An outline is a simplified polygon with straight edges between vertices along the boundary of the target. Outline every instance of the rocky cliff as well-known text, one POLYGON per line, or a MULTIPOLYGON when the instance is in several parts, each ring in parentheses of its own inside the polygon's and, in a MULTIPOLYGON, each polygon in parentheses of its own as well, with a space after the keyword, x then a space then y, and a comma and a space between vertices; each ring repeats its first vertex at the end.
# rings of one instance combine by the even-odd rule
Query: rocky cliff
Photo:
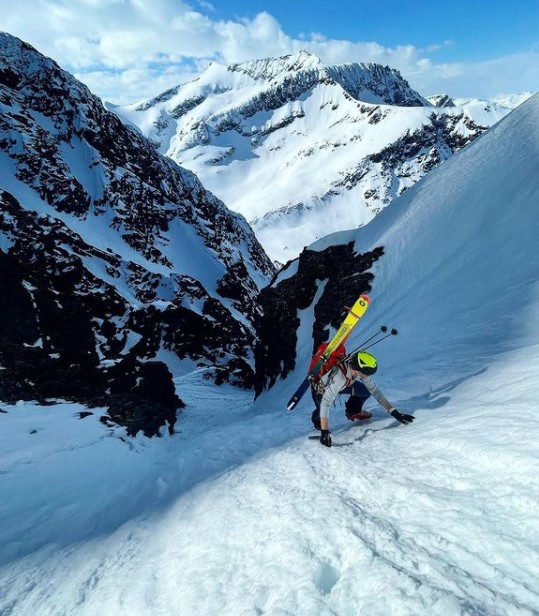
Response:
POLYGON ((252 386, 254 329, 259 288, 267 283, 274 269, 245 220, 204 189, 195 176, 160 154, 136 131, 123 125, 88 89, 35 49, 8 34, 0 34, 0 252, 2 297, 0 335, 0 399, 11 402, 20 399, 35 399, 45 403, 56 398, 82 401, 105 408, 103 415, 126 425, 132 434, 141 429, 152 435, 166 422, 171 429, 181 402, 173 387, 171 367, 202 365, 212 369, 217 382, 226 379, 245 386, 252 386))

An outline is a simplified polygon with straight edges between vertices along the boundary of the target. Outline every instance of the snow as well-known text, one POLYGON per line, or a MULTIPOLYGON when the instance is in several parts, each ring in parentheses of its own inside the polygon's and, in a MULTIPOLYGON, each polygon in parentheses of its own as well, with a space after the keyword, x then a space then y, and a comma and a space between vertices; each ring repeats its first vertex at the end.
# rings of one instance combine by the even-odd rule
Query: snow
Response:
POLYGON ((298 370, 252 403, 250 393, 206 381, 202 370, 176 374, 178 394, 188 405, 179 415, 176 434, 158 439, 132 438, 99 422, 100 412, 79 420, 81 406, 60 402, 44 409, 30 402, 0 407, 0 610, 0 615, 154 616, 259 615, 291 616, 484 615, 530 616, 539 613, 539 426, 536 415, 539 386, 539 256, 536 246, 539 194, 539 96, 534 97, 403 195, 364 228, 327 237, 311 248, 354 239, 359 251, 383 244, 386 255, 375 264, 371 306, 350 346, 382 323, 399 328, 399 335, 375 347, 381 367, 376 381, 394 405, 417 416, 413 425, 400 426, 370 400, 374 417, 367 424, 351 427, 339 403, 330 416, 335 446, 329 450, 309 439, 311 405, 307 395, 293 414, 283 410, 308 361, 312 308, 301 312, 298 370))
MULTIPOLYGON (((428 164, 441 162, 439 158, 431 159, 433 119, 455 125, 452 130, 455 137, 468 138, 477 126, 491 127, 532 94, 511 95, 491 101, 457 98, 455 107, 437 108, 409 89, 402 79, 375 64, 353 64, 326 66, 315 56, 301 52, 295 55, 249 62, 228 67, 213 64, 197 78, 156 99, 112 110, 128 123, 138 125, 141 131, 159 145, 159 151, 196 173, 206 188, 219 197, 232 210, 240 213, 249 221, 266 252, 272 260, 283 263, 296 257, 305 246, 330 233, 366 224, 395 197, 427 173, 428 164), (412 138, 425 141, 424 150, 410 155, 411 164, 389 173, 382 163, 374 164, 369 158, 412 138), (389 105, 371 89, 384 82, 389 90, 401 86, 416 106, 389 105)), ((436 142, 442 160, 452 154, 438 135, 436 142)))

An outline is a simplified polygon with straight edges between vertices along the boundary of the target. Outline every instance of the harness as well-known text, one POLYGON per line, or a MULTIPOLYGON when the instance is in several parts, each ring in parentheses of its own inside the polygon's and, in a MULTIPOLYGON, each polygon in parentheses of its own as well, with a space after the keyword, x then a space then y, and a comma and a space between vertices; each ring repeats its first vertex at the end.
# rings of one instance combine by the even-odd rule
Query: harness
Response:
MULTIPOLYGON (((339 369, 345 378, 345 384, 343 388, 349 387, 354 381, 354 379, 348 377, 348 372, 346 368, 342 362, 339 362, 331 368, 329 372, 322 376, 327 376, 327 384, 329 384, 332 378, 332 375, 336 369, 339 369)), ((326 386, 322 382, 321 378, 312 381, 312 386, 315 393, 322 396, 326 388, 326 386)))

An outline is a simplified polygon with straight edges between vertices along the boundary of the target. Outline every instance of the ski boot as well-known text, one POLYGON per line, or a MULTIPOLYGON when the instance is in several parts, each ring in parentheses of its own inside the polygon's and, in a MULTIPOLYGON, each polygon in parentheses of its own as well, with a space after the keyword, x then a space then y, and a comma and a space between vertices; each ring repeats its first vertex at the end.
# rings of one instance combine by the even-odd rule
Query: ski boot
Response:
POLYGON ((350 421, 361 420, 366 420, 372 418, 372 413, 369 412, 362 409, 364 399, 355 396, 351 396, 345 403, 345 412, 346 416, 350 421))
POLYGON ((353 414, 346 414, 347 419, 351 421, 360 420, 367 420, 371 418, 373 414, 367 411, 361 411, 361 412, 353 414))

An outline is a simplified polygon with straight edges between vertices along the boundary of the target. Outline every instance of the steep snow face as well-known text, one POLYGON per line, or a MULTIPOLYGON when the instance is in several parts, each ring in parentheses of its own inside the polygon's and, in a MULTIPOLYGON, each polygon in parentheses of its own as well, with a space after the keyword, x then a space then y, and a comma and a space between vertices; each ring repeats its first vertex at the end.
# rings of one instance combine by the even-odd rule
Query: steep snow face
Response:
MULTIPOLYGON (((409 190, 364 228, 330 235, 310 246, 311 262, 315 261, 314 253, 319 252, 319 262, 325 262, 327 250, 353 245, 355 254, 368 254, 381 249, 384 254, 374 261, 369 271, 373 278, 369 282, 372 303, 359 331, 374 330, 381 322, 397 327, 407 324, 395 343, 376 347, 381 364, 394 385, 411 380, 426 391, 488 369, 517 347, 539 344, 539 330, 537 306, 539 287, 539 253, 536 248, 537 208, 539 201, 539 95, 535 95, 479 139, 409 190)), ((296 329, 287 332, 288 338, 297 336, 296 359, 300 368, 296 379, 301 379, 312 352, 313 327, 302 325, 299 311, 291 321, 296 329), (299 331, 307 332, 303 340, 299 331)), ((301 259, 281 271, 272 286, 276 303, 281 305, 291 293, 280 293, 279 288, 294 287, 307 275, 301 259)), ((293 357, 273 355, 270 339, 261 341, 275 366, 284 361, 289 370, 293 357)), ((329 277, 326 284, 346 286, 346 276, 342 274, 336 279, 329 277)), ((360 270, 346 272, 351 277, 360 270)), ((316 307, 310 306, 311 319, 316 307)))
POLYGON ((215 387, 198 371, 176 379, 188 405, 179 433, 163 439, 130 438, 117 428, 106 432, 95 416, 78 420, 85 407, 60 403, 44 412, 33 404, 0 406, 0 613, 22 615, 208 616, 216 614, 321 615, 533 616, 539 613, 539 476, 537 402, 539 394, 539 255, 537 248, 539 100, 532 99, 397 200, 363 230, 339 233, 317 244, 279 274, 275 289, 288 281, 315 285, 314 298, 292 315, 299 321, 296 371, 261 395, 253 407, 247 394, 229 386, 215 387), (343 267, 339 275, 312 282, 303 268, 354 249, 363 253, 382 243, 385 253, 369 265, 372 303, 350 344, 362 339, 382 322, 400 327, 398 337, 374 348, 381 364, 375 380, 394 404, 416 416, 414 424, 401 427, 370 399, 373 419, 352 427, 339 404, 331 410, 332 450, 309 439, 311 402, 305 398, 294 413, 286 413, 285 404, 308 364, 320 304, 329 285, 337 287, 354 275, 343 267))
MULTIPOLYGON (((200 184, 196 176, 160 154, 137 131, 127 128, 82 85, 48 59, 14 37, 2 33, 0 40, 0 201, 3 209, 0 221, 0 258, 10 273, 4 292, 25 298, 26 324, 17 323, 17 301, 5 310, 5 334, 14 348, 6 361, 19 349, 22 354, 37 340, 34 350, 42 359, 73 365, 82 362, 97 370, 128 360, 154 360, 163 350, 178 358, 219 366, 223 375, 234 373, 239 381, 249 382, 254 319, 257 313, 256 296, 274 269, 242 215, 231 212, 200 184), (20 329, 18 336, 9 333, 20 329)), ((13 369, 12 389, 3 389, 3 399, 40 398, 53 395, 37 385, 33 392, 19 373, 26 361, 20 361, 13 369)), ((3 383, 10 381, 4 372, 3 383)))
MULTIPOLYGON (((476 140, 402 195, 364 228, 330 235, 308 247, 312 262, 316 251, 322 264, 329 251, 353 245, 357 255, 381 248, 385 253, 372 264, 370 285, 371 305, 347 346, 353 348, 384 324, 399 328, 399 336, 374 347, 380 367, 374 379, 394 405, 417 416, 412 426, 401 427, 384 420, 385 411, 373 404, 377 422, 345 432, 342 405, 333 406, 330 419, 336 446, 328 455, 321 447, 312 455, 320 485, 312 490, 312 498, 302 490, 312 482, 291 479, 291 472, 311 457, 306 447, 285 463, 287 486, 300 491, 310 513, 287 516, 291 529, 301 525, 302 535, 323 528, 324 542, 330 537, 329 578, 335 581, 324 607, 335 613, 404 613, 461 614, 466 613, 535 614, 539 608, 538 516, 531 504, 539 495, 537 444, 539 429, 536 413, 539 378, 539 252, 537 248, 539 189, 539 95, 535 95, 476 140), (363 564, 350 564, 358 551, 366 556, 363 564), (342 551, 333 556, 344 527, 342 551), (313 516, 318 525, 298 521, 313 516), (326 499, 328 493, 337 495, 331 506, 326 499), (388 582, 387 576, 396 571, 398 580, 388 582), (331 477, 331 489, 320 487, 331 477)), ((310 360, 321 292, 309 305, 296 308, 294 329, 287 331, 287 338, 296 335, 296 369, 258 398, 255 409, 283 408, 289 397, 302 380, 310 360)), ((280 307, 288 294, 279 291, 306 279, 301 258, 281 271, 271 288, 280 307)), ((289 421, 308 425, 312 402, 307 394, 289 421)), ((315 539, 298 549, 294 559, 302 561, 302 553, 319 555, 315 539)), ((346 284, 345 276, 319 281, 320 293, 324 286, 346 284)), ((272 365, 289 362, 289 356, 272 357, 272 365)), ((309 567, 307 557, 298 571, 309 567)))
POLYGON ((374 266, 373 292, 380 306, 378 316, 393 322, 403 319, 409 324, 410 347, 406 353, 407 361, 398 365, 388 357, 389 365, 406 378, 418 378, 415 368, 416 362, 435 361, 438 369, 456 375, 485 368, 489 362, 497 363, 497 356, 517 348, 538 343, 537 310, 539 271, 539 253, 536 249, 537 221, 537 205, 539 201, 539 95, 535 95, 480 138, 407 193, 365 229, 360 230, 355 237, 356 251, 383 244, 387 256, 374 266), (471 346, 472 341, 477 342, 476 352, 460 358, 439 352, 446 344, 455 347, 464 342, 471 346), (428 296, 445 297, 451 308, 449 318, 429 303, 428 296), (417 298, 415 302, 407 301, 412 295, 417 298))
POLYGON ((467 103, 450 107, 436 107, 413 90, 397 71, 374 64, 352 64, 325 67, 315 56, 303 52, 292 56, 254 61, 230 66, 211 65, 200 77, 148 101, 114 110, 125 121, 139 127, 163 153, 195 172, 207 186, 232 209, 242 213, 252 225, 259 239, 271 257, 281 262, 297 256, 304 246, 331 232, 360 226, 368 222, 395 198, 436 166, 504 116, 510 110, 505 106, 467 103))

